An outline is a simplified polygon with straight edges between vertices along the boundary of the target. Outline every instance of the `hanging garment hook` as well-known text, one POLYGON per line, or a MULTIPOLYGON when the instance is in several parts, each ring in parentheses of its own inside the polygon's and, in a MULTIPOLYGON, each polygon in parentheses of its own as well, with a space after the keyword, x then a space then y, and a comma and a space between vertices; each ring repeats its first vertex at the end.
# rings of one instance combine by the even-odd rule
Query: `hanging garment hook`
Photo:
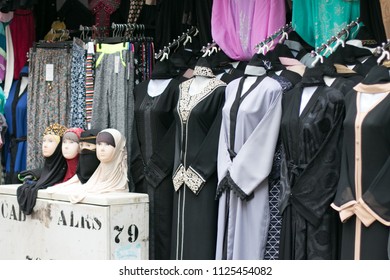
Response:
MULTIPOLYGON (((187 32, 186 37, 186 38, 183 44, 183 46, 187 46, 185 45, 189 42, 192 43, 192 38, 187 32)), ((183 34, 184 36, 184 33, 183 34)))
POLYGON ((208 43, 204 53, 202 56, 203 57, 209 56, 210 54, 210 45, 212 44, 208 43))
POLYGON ((193 36, 196 36, 199 32, 197 28, 195 26, 195 32, 193 36))
POLYGON ((323 56, 318 53, 319 52, 311 51, 311 53, 314 57, 314 55, 316 56, 314 61, 312 62, 311 66, 314 67, 318 62, 319 60, 322 64, 323 62, 323 56))
POLYGON ((341 45, 344 49, 345 46, 345 44, 344 40, 342 40, 338 35, 336 38, 336 43, 333 48, 333 52, 334 51, 341 45))
POLYGON ((325 44, 326 48, 324 54, 322 55, 326 56, 328 53, 328 51, 331 55, 333 53, 333 49, 327 44, 325 44))
POLYGON ((177 40, 174 40, 173 43, 174 45, 176 42, 177 46, 173 52, 176 52, 180 46, 180 36, 178 36, 177 40))
POLYGON ((269 45, 266 43, 264 46, 263 53, 265 56, 266 52, 267 54, 270 49, 269 45))
POLYGON ((356 38, 355 37, 357 34, 360 28, 360 24, 358 20, 359 20, 358 18, 357 21, 352 22, 355 24, 356 24, 356 29, 352 34, 352 38, 356 38))
POLYGON ((164 48, 164 50, 161 58, 160 61, 164 61, 162 60, 167 59, 169 58, 170 48, 171 44, 169 42, 169 44, 166 52, 164 48))
POLYGON ((218 51, 218 49, 215 43, 213 41, 211 51, 209 52, 209 56, 213 53, 215 52, 216 54, 218 51))
POLYGON ((284 29, 281 37, 279 40, 279 42, 280 44, 284 42, 284 40, 286 40, 287 39, 288 41, 288 34, 284 29))
POLYGON ((264 47, 261 43, 259 46, 258 44, 258 49, 257 54, 264 54, 264 47))
POLYGON ((377 60, 377 64, 380 65, 385 58, 388 60, 390 60, 390 55, 389 51, 385 49, 385 45, 387 44, 383 43, 382 42, 382 46, 381 48, 382 52, 380 57, 377 60))

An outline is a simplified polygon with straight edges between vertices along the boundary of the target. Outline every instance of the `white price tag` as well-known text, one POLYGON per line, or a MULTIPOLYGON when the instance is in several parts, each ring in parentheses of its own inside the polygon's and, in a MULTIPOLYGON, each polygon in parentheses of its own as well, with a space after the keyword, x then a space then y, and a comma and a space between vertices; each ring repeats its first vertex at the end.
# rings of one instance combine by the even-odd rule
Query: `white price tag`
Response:
POLYGON ((114 71, 116 75, 117 73, 118 75, 119 71, 120 57, 119 56, 115 56, 114 67, 114 71))
POLYGON ((54 79, 54 65, 52 64, 46 64, 46 73, 45 78, 46 76, 46 81, 53 81, 54 79))

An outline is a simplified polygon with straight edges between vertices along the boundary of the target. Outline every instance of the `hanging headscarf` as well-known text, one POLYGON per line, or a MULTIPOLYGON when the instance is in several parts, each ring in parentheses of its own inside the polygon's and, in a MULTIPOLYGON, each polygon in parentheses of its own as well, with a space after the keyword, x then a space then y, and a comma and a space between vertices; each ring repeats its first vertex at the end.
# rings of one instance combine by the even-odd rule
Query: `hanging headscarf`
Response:
POLYGON ((113 159, 109 162, 101 162, 89 180, 85 184, 80 187, 80 191, 71 195, 70 198, 70 202, 75 203, 79 202, 85 198, 88 193, 98 194, 112 192, 128 192, 127 162, 126 139, 118 130, 110 128, 101 131, 97 136, 97 145, 99 142, 99 134, 110 133, 114 139, 115 143, 113 159))
POLYGON ((46 128, 43 136, 48 135, 53 135, 60 138, 60 140, 54 152, 51 156, 45 158, 44 165, 40 173, 40 178, 36 181, 31 182, 26 182, 22 185, 18 187, 17 192, 17 200, 21 211, 26 215, 30 215, 32 212, 35 205, 37 196, 38 190, 47 188, 57 183, 62 181, 65 175, 66 171, 66 161, 62 154, 62 139, 63 135, 66 130, 66 127, 58 124, 53 124, 46 128))
MULTIPOLYGON (((100 162, 96 155, 96 150, 81 149, 76 173, 81 183, 84 184, 89 180, 92 175, 96 170, 100 163, 100 162)), ((82 132, 80 138, 80 142, 87 142, 96 145, 96 137, 100 130, 92 129, 82 132)))
MULTIPOLYGON (((72 159, 66 159, 67 167, 67 169, 66 173, 62 182, 65 182, 72 178, 76 173, 77 168, 79 159, 79 154, 78 154, 72 159)), ((81 134, 84 130, 81 128, 70 128, 65 131, 63 138, 63 140, 66 139, 70 139, 78 143, 79 143, 81 134)))

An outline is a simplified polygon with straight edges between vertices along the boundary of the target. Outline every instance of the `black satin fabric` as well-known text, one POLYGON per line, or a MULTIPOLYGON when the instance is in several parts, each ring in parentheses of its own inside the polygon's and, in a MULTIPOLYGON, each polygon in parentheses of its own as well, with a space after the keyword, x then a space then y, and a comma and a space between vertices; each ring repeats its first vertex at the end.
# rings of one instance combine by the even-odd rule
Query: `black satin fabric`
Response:
POLYGON ((279 259, 337 259, 339 250, 337 240, 339 234, 337 217, 330 207, 336 191, 339 175, 341 152, 341 131, 345 108, 344 103, 344 95, 337 90, 322 85, 320 69, 313 69, 305 72, 305 86, 318 86, 301 114, 299 115, 303 90, 303 82, 283 96, 282 103, 281 139, 284 151, 281 162, 281 179, 280 202, 283 224, 282 222, 279 259))
POLYGON ((96 155, 96 151, 88 150, 89 149, 84 149, 80 151, 79 160, 76 173, 79 179, 82 184, 86 183, 95 171, 100 163, 100 162, 96 155))
POLYGON ((33 211, 36 202, 38 190, 45 189, 58 183, 62 181, 65 175, 67 166, 66 161, 62 154, 62 138, 53 154, 49 157, 45 159, 40 178, 36 181, 32 181, 26 182, 22 185, 18 187, 17 192, 17 200, 20 208, 22 212, 26 215, 30 215, 33 211))

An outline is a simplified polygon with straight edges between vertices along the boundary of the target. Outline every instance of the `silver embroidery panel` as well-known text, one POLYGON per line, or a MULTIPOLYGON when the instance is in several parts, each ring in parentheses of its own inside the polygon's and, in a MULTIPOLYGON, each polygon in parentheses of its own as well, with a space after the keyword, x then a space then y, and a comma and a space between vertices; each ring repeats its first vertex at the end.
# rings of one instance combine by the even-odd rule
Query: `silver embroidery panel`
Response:
POLYGON ((173 177, 173 183, 175 191, 178 191, 180 188, 184 183, 185 174, 185 170, 183 166, 184 165, 180 165, 175 174, 173 177))
POLYGON ((205 182, 205 180, 194 170, 190 167, 186 171, 183 165, 180 165, 177 171, 173 177, 173 183, 175 191, 178 191, 184 183, 194 194, 197 194, 202 187, 205 182))
POLYGON ((187 169, 185 178, 184 179, 186 184, 194 194, 197 194, 203 185, 205 181, 197 172, 190 167, 190 168, 187 169))
POLYGON ((194 76, 200 76, 214 78, 215 76, 211 69, 207 67, 197 66, 195 66, 193 73, 194 76))
POLYGON ((191 110, 206 96, 210 93, 217 87, 226 85, 224 82, 218 79, 210 79, 209 83, 208 84, 199 94, 191 95, 189 93, 189 89, 190 85, 193 80, 194 79, 191 79, 186 81, 181 84, 181 94, 179 102, 179 112, 183 122, 185 122, 188 120, 191 110))

